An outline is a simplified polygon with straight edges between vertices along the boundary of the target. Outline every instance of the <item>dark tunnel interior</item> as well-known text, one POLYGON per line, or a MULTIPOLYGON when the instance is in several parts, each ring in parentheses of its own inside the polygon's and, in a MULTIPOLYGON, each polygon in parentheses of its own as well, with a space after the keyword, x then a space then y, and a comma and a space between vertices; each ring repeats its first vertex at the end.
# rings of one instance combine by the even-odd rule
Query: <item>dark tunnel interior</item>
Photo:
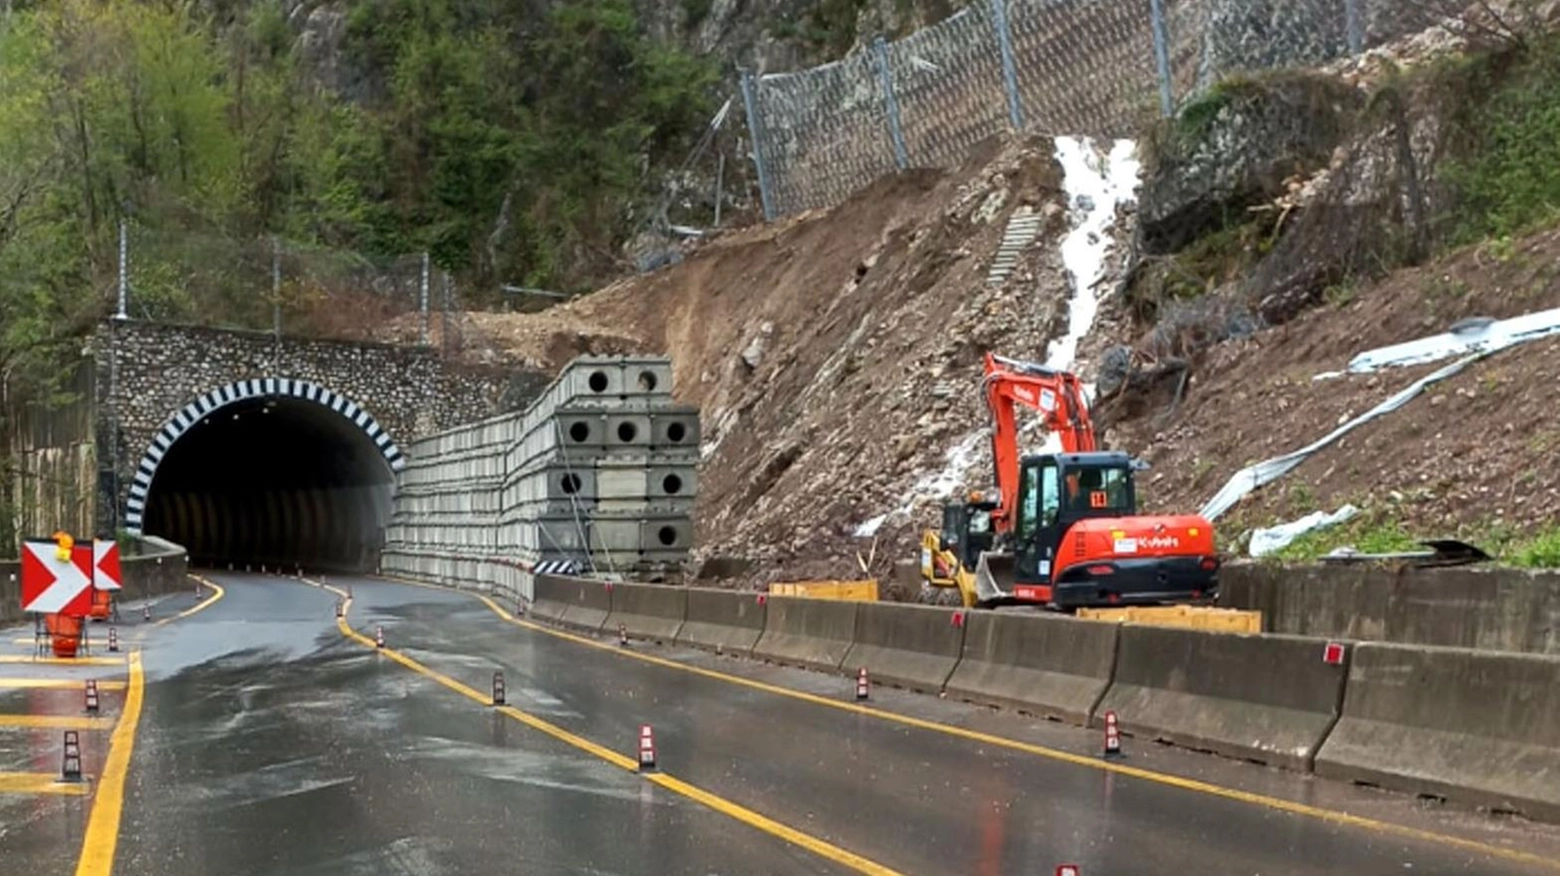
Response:
POLYGON ((320 404, 287 396, 244 399, 216 410, 184 433, 163 456, 148 492, 144 531, 187 546, 192 563, 217 567, 268 564, 312 570, 363 571, 374 566, 390 510, 394 475, 376 444, 350 420, 320 404))

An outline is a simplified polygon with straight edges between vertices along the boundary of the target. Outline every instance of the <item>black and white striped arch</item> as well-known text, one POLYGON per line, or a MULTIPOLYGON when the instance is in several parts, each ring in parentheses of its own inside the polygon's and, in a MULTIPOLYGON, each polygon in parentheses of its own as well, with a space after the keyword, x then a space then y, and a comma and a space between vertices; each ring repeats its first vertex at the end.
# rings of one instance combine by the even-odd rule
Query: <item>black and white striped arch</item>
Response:
POLYGON ((325 406, 351 421, 373 441, 393 471, 399 471, 405 467, 405 458, 390 437, 368 412, 347 398, 308 381, 280 378, 264 378, 236 382, 205 394, 179 411, 166 423, 148 448, 135 473, 126 506, 125 528, 136 535, 140 534, 149 490, 158 466, 171 447, 187 431, 211 413, 227 405, 249 398, 280 396, 302 399, 325 406))

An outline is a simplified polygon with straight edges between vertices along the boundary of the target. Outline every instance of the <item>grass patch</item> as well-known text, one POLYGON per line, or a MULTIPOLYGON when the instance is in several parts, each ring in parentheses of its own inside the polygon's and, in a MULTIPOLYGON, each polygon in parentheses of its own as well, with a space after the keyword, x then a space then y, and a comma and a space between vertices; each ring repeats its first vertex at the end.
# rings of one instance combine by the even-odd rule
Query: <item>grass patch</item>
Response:
POLYGON ((1532 539, 1515 545, 1505 556, 1505 560, 1512 565, 1523 568, 1542 569, 1560 568, 1560 528, 1555 528, 1541 533, 1532 539))
POLYGON ((1344 523, 1307 533, 1266 559, 1289 562, 1314 560, 1340 547, 1350 546, 1362 553, 1384 553, 1425 549, 1417 539, 1406 530, 1399 521, 1365 512, 1344 523))
POLYGON ((1560 37, 1548 36, 1504 57, 1492 59, 1486 70, 1496 83, 1487 98, 1471 103, 1466 128, 1470 147, 1464 157, 1448 166, 1447 178, 1456 186, 1461 206, 1452 232, 1454 244, 1466 244, 1489 238, 1507 238, 1560 220, 1560 37))

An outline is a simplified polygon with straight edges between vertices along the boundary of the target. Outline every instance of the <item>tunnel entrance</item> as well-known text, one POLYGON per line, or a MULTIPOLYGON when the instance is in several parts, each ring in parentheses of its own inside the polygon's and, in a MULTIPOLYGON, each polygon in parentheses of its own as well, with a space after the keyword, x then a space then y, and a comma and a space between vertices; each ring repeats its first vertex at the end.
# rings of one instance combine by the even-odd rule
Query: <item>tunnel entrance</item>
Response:
POLYGON ((400 454, 366 414, 337 395, 327 399, 279 395, 258 395, 231 401, 187 419, 188 423, 165 450, 144 487, 145 498, 141 531, 185 545, 193 563, 215 566, 261 564, 317 570, 366 571, 374 567, 390 511, 395 476, 388 454, 400 454))

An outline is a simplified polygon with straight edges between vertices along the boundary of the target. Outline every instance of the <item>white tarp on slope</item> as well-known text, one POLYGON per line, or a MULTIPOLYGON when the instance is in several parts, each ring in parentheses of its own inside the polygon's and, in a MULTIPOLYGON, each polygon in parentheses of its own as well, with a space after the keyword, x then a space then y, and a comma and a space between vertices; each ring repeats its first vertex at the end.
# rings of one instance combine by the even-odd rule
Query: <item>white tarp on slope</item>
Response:
POLYGON ((1332 526, 1350 519, 1360 510, 1350 503, 1331 513, 1317 511, 1296 520, 1265 528, 1258 528, 1252 531, 1248 553, 1253 557, 1261 557, 1277 552, 1291 543, 1297 538, 1314 530, 1332 526))
POLYGON ((1202 515, 1211 521, 1254 490, 1284 475, 1314 453, 1365 422, 1401 407, 1428 386, 1455 374, 1472 362, 1506 348, 1560 333, 1560 307, 1499 321, 1471 325, 1438 335, 1361 353, 1351 360, 1348 371, 1362 374, 1385 366, 1404 366, 1431 362, 1464 352, 1465 357, 1421 379, 1364 414, 1344 424, 1319 440, 1296 451, 1255 464, 1236 473, 1202 509, 1202 515))
MULTIPOLYGON (((1453 356, 1481 352, 1489 353, 1514 345, 1560 333, 1560 307, 1497 321, 1469 321, 1445 333, 1359 353, 1349 363, 1347 371, 1351 373, 1365 373, 1391 366, 1409 366, 1429 363, 1453 356)), ((1335 372, 1318 377, 1339 376, 1335 372)))
POLYGON ((1481 352, 1466 357, 1450 364, 1420 379, 1360 416, 1345 423, 1315 442, 1290 453, 1254 464, 1236 473, 1213 498, 1202 507, 1200 513, 1209 520, 1213 520, 1256 489, 1281 477, 1300 464, 1308 457, 1364 423, 1402 407, 1429 386, 1462 371, 1467 365, 1489 354, 1481 352))

